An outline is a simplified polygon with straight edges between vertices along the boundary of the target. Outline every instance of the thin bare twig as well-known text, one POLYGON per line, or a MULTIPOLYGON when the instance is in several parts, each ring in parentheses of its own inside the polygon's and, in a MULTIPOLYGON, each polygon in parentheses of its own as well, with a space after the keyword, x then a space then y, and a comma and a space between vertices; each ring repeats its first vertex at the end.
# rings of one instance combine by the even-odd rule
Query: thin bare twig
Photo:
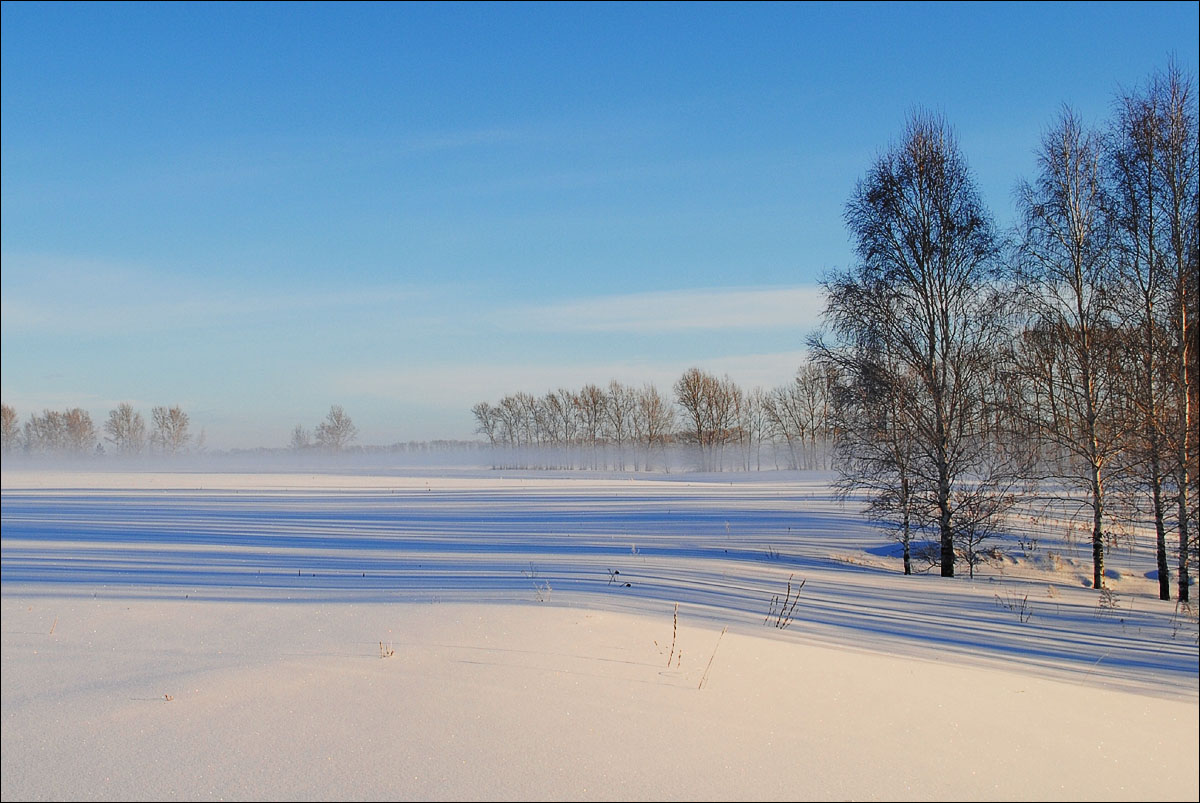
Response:
POLYGON ((727 629, 727 625, 722 630, 719 636, 713 652, 701 678, 697 688, 699 689, 703 688, 708 676, 712 663, 721 640, 727 629))

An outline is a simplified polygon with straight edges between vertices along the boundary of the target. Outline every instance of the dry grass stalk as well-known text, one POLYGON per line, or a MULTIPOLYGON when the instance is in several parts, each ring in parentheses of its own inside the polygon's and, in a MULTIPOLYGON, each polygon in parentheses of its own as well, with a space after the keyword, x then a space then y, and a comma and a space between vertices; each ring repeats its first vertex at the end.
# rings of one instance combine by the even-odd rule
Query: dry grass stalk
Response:
POLYGON ((697 688, 699 689, 703 688, 708 676, 712 663, 721 640, 727 629, 727 625, 722 630, 719 636, 713 652, 701 678, 697 688))
POLYGON ((678 617, 678 603, 676 602, 674 606, 673 627, 673 637, 667 663, 667 667, 670 667, 675 654, 675 650, 677 637, 678 617))
POLYGON ((795 608, 799 600, 799 593, 807 582, 804 578, 794 590, 795 596, 793 596, 792 580, 795 574, 791 574, 788 580, 785 596, 781 601, 777 594, 773 596, 768 614, 764 621, 764 625, 775 616, 774 627, 785 630, 791 623, 795 608))

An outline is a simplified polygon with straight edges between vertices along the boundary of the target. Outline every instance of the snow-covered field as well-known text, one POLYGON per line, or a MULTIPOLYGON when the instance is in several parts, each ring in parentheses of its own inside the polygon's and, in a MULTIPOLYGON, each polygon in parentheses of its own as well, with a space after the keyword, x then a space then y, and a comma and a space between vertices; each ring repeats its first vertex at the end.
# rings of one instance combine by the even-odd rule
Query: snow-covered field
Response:
POLYGON ((4 799, 1200 799, 1197 619, 1156 598, 1149 542, 1124 538, 1109 555, 1112 596, 1090 590, 1090 548, 1064 526, 1042 519, 1020 525, 1038 540, 970 578, 903 577, 894 547, 831 494, 825 477, 803 474, 605 476, 438 469, 426 471, 255 474, 7 471, 2 472, 2 795, 4 799))

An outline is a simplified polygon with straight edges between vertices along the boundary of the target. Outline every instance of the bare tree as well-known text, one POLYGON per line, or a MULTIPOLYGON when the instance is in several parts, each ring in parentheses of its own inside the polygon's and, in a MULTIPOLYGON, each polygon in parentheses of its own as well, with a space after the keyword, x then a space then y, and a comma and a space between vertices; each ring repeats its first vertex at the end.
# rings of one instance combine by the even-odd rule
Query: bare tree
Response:
POLYGON ((768 423, 766 409, 767 392, 757 387, 740 395, 735 413, 737 421, 736 430, 741 442, 744 471, 761 470, 761 451, 763 438, 767 437, 768 423))
POLYGON ((152 427, 151 442, 164 454, 175 454, 185 449, 191 438, 189 431, 189 416, 178 405, 169 407, 159 406, 152 408, 152 427))
POLYGON ((527 392, 518 392, 513 396, 517 409, 517 414, 520 421, 524 441, 527 446, 536 446, 541 445, 543 439, 545 422, 538 398, 527 392))
POLYGON ((107 434, 105 438, 121 456, 141 455, 146 445, 146 431, 145 422, 141 414, 135 411, 130 403, 120 403, 117 408, 110 411, 108 418, 104 425, 104 429, 107 434))
POLYGON ((571 391, 564 388, 549 392, 543 397, 541 404, 549 439, 562 450, 564 460, 571 460, 572 449, 575 445, 578 437, 579 421, 579 408, 576 402, 576 395, 571 391))
POLYGON ((831 414, 831 390, 832 376, 826 371, 822 371, 820 377, 813 377, 810 381, 814 389, 809 396, 811 400, 811 410, 810 447, 812 451, 813 468, 829 468, 828 453, 835 429, 835 423, 831 414))
POLYGON ((501 440, 506 446, 518 447, 522 445, 521 437, 524 427, 522 423, 520 406, 513 395, 509 395, 502 398, 494 408, 499 422, 501 440))
POLYGON ((1178 599, 1189 602, 1190 554, 1196 547, 1197 501, 1195 483, 1197 472, 1197 450, 1193 444, 1194 430, 1192 407, 1198 402, 1197 361, 1200 356, 1194 321, 1200 312, 1200 219, 1200 162, 1197 102, 1194 82, 1186 78, 1173 62, 1165 73, 1155 77, 1152 88, 1162 115, 1156 165, 1160 188, 1158 199, 1167 233, 1163 253, 1168 269, 1171 338, 1174 348, 1171 375, 1173 387, 1173 413, 1170 432, 1174 455, 1172 470, 1179 537, 1178 574, 1178 599))
POLYGON ((27 451, 31 453, 52 453, 64 451, 67 442, 65 416, 58 411, 44 410, 42 414, 32 414, 24 426, 24 444, 27 451))
POLYGON ((807 419, 804 413, 802 391, 798 375, 793 381, 773 389, 764 400, 764 411, 772 437, 777 440, 782 439, 787 446, 788 467, 794 469, 802 468, 807 432, 807 419))
MULTIPOLYGON (((1005 515, 1022 496, 1019 475, 1001 461, 996 466, 1002 470, 996 473, 986 472, 982 481, 973 483, 966 487, 957 500, 956 505, 957 512, 956 543, 957 555, 968 565, 969 575, 972 579, 977 566, 1002 557, 998 550, 986 546, 998 534, 1005 524, 1005 515), (998 485, 994 480, 1000 478, 1002 484, 998 485)), ((1003 461, 1003 453, 998 452, 994 454, 1003 461)))
POLYGON ((485 435, 488 439, 489 445, 496 446, 500 434, 500 427, 501 423, 498 411, 489 402, 481 402, 472 407, 472 412, 477 422, 476 432, 485 435))
POLYGON ((289 446, 293 451, 303 451, 312 448, 312 434, 301 424, 296 424, 291 435, 289 446))
POLYGON ((706 471, 723 469, 723 447, 737 437, 737 412, 743 396, 742 390, 728 377, 720 379, 697 368, 692 368, 685 372, 674 386, 676 401, 682 410, 686 428, 683 435, 696 446, 699 468, 706 471))
POLYGON ((634 436, 643 451, 643 467, 647 470, 651 469, 655 450, 659 452, 665 468, 666 464, 666 445, 676 424, 674 407, 662 396, 653 384, 645 384, 637 394, 633 417, 633 428, 634 436))
POLYGON ((804 468, 814 469, 825 467, 822 453, 828 438, 830 395, 830 378, 828 369, 816 364, 807 364, 798 369, 794 382, 795 414, 801 422, 799 433, 804 449, 804 468))
POLYGON ((1026 327, 1037 336, 1026 343, 1035 346, 1031 360, 1026 354, 1024 376, 1064 414, 1032 420, 1034 434, 1067 454, 1058 478, 1079 485, 1087 496, 1092 518, 1093 583, 1097 590, 1103 586, 1107 479, 1111 461, 1119 452, 1128 422, 1119 413, 1119 388, 1124 379, 1114 318, 1116 281, 1112 223, 1102 172, 1101 141, 1084 127, 1068 108, 1044 138, 1039 154, 1040 174, 1034 184, 1022 183, 1017 197, 1023 218, 1022 240, 1015 270, 1015 283, 1028 318, 1026 327), (1034 363, 1053 366, 1053 372, 1032 370, 1034 363))
POLYGON ((40 415, 34 414, 24 426, 24 438, 26 450, 32 453, 48 453, 87 454, 92 452, 97 444, 96 430, 89 413, 79 408, 73 408, 63 412, 46 410, 40 415))
POLYGON ((934 517, 926 497, 919 493, 919 476, 915 467, 919 456, 919 430, 914 414, 919 381, 885 349, 887 343, 868 330, 858 331, 856 348, 816 349, 825 369, 823 373, 841 379, 833 384, 833 407, 840 424, 835 445, 838 493, 843 499, 859 494, 866 496, 866 517, 884 528, 889 537, 901 545, 904 575, 912 574, 914 542, 934 517))
POLYGON ((586 384, 576 396, 576 400, 582 437, 590 450, 590 468, 598 468, 598 450, 601 438, 607 400, 607 394, 598 386, 594 384, 586 384))
POLYGON ((763 400, 764 412, 771 437, 784 443, 786 447, 789 467, 797 469, 827 468, 825 455, 830 437, 830 410, 832 402, 832 379, 829 367, 816 363, 809 363, 800 367, 791 381, 770 391, 763 400))
POLYGON ((78 454, 92 453, 97 444, 97 432, 89 413, 80 408, 72 408, 64 413, 64 420, 66 435, 66 450, 78 454))
POLYGON ((8 405, 0 405, 0 426, 2 426, 2 435, 3 453, 10 454, 20 446, 20 439, 19 418, 14 408, 8 405))
POLYGON ((837 364, 852 360, 864 329, 884 341, 902 376, 913 380, 913 425, 919 450, 913 467, 923 479, 915 490, 936 513, 942 576, 954 576, 956 518, 955 495, 980 459, 983 406, 979 390, 1003 330, 994 289, 996 248, 992 225, 948 125, 932 115, 916 113, 910 119, 901 142, 879 158, 856 188, 844 214, 860 258, 857 267, 827 280, 826 321, 841 342, 820 349, 837 364))
POLYGON ((683 435, 697 448, 699 465, 702 470, 710 470, 712 442, 714 438, 712 405, 718 380, 711 375, 696 368, 691 368, 683 374, 674 386, 676 402, 682 410, 686 428, 683 435))
POLYGON ((737 442, 740 438, 739 423, 739 411, 744 404, 745 395, 743 390, 726 375, 711 388, 714 395, 710 406, 713 436, 712 443, 718 450, 714 466, 719 470, 724 470, 724 447, 728 444, 737 442))
POLYGON ((606 437, 615 448, 614 455, 614 464, 619 471, 624 471, 626 462, 625 455, 626 445, 632 436, 633 421, 637 400, 635 392, 618 381, 614 380, 609 383, 604 408, 604 432, 606 437))
POLYGON ((1161 97, 1153 86, 1148 93, 1127 93, 1119 98, 1116 120, 1109 135, 1108 152, 1119 248, 1118 314, 1129 323, 1135 380, 1127 390, 1137 414, 1136 437, 1129 451, 1136 463, 1128 473, 1136 490, 1148 492, 1150 513, 1154 523, 1160 600, 1170 600, 1170 568, 1168 559, 1165 484, 1171 472, 1168 424, 1168 390, 1171 359, 1169 311, 1170 307, 1168 263, 1164 256, 1166 226, 1162 218, 1158 151, 1163 140, 1164 117, 1161 97))
POLYGON ((329 451, 338 452, 346 448, 357 436, 357 428, 340 405, 332 405, 325 419, 316 427, 315 438, 318 446, 329 451))

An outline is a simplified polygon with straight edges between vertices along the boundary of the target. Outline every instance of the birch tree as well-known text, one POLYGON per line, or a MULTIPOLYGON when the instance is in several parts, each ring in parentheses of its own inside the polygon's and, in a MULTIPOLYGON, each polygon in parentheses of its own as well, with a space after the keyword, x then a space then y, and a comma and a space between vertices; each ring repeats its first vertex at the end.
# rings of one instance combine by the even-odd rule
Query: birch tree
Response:
POLYGON ((66 451, 76 454, 90 454, 95 448, 97 444, 97 432, 90 414, 81 408, 72 408, 63 413, 64 445, 66 451))
POLYGON ((2 426, 2 446, 4 454, 10 454, 17 449, 20 443, 19 417, 15 409, 8 405, 0 405, 0 426, 2 426))
POLYGON ((1190 601, 1190 554, 1196 549, 1197 531, 1197 452, 1193 408, 1197 401, 1197 368, 1198 348, 1195 322, 1200 310, 1200 221, 1197 214, 1200 207, 1200 126, 1194 82, 1185 78, 1175 63, 1164 73, 1155 77, 1151 91, 1157 98, 1162 117, 1156 167, 1160 188, 1158 200, 1166 230, 1164 257, 1167 267, 1170 337, 1172 342, 1171 389, 1173 408, 1169 430, 1173 454, 1172 471, 1179 542, 1177 576, 1179 601, 1190 601))
POLYGON ((1195 308, 1196 126, 1195 93, 1173 65, 1165 74, 1155 75, 1144 89, 1121 94, 1107 144, 1117 232, 1119 277, 1119 315, 1127 327, 1135 377, 1128 390, 1136 417, 1131 461, 1135 485, 1146 493, 1154 530, 1160 599, 1170 599, 1170 567, 1167 537, 1174 519, 1182 561, 1177 568, 1187 571, 1190 520, 1196 515, 1191 500, 1195 458, 1190 431, 1192 384, 1192 313, 1195 308))
POLYGON ((666 466, 666 445, 676 425, 674 409, 667 399, 662 396, 653 384, 646 384, 638 391, 632 420, 634 436, 643 452, 643 469, 651 470, 655 450, 659 452, 666 466))
POLYGON ((736 414, 741 401, 742 391, 727 377, 720 379, 697 368, 692 368, 685 372, 674 386, 676 400, 682 410, 688 439, 696 445, 700 470, 711 471, 723 468, 720 456, 722 447, 735 435, 737 423, 736 414))
POLYGON ((1084 491, 1090 509, 1094 588, 1103 587, 1107 486, 1109 466, 1120 450, 1128 422, 1119 413, 1118 385, 1124 380, 1114 317, 1116 281, 1112 220, 1101 169, 1101 140, 1085 128, 1072 111, 1065 108, 1056 124, 1045 135, 1038 154, 1040 172, 1034 183, 1021 183, 1017 193, 1023 228, 1015 280, 1027 318, 1025 326, 1036 334, 1036 359, 1026 359, 1023 375, 1037 386, 1036 392, 1052 399, 1063 414, 1031 421, 1033 433, 1067 455, 1057 478, 1084 491), (1031 370, 1034 362, 1053 366, 1053 372, 1031 370))
POLYGON ((763 399, 764 411, 771 434, 776 440, 782 439, 787 448, 788 467, 794 469, 805 467, 804 462, 807 434, 807 417, 805 413, 803 389, 799 374, 790 382, 774 389, 763 399))
POLYGON ((625 470, 625 448, 632 435, 634 412, 637 402, 634 390, 613 379, 608 387, 604 408, 605 433, 615 448, 614 458, 617 470, 621 471, 625 470))
POLYGON ((760 386, 740 394, 735 414, 737 431, 742 451, 742 465, 744 470, 750 471, 752 467, 756 470, 761 470, 761 455, 762 441, 766 435, 768 424, 766 409, 767 393, 760 386))
POLYGON ((472 407, 472 411, 477 423, 476 432, 487 437, 490 446, 496 446, 500 431, 501 421, 497 410, 489 402, 480 402, 472 407))
POLYGON ((866 497, 866 517, 884 528, 890 537, 901 545, 904 575, 913 573, 913 550, 916 539, 933 519, 929 495, 923 492, 916 466, 920 452, 917 399, 920 384, 907 366, 890 351, 885 327, 871 323, 886 320, 889 300, 884 288, 877 283, 870 290, 879 297, 868 300, 858 282, 844 281, 827 286, 829 309, 839 309, 837 320, 857 322, 853 327, 842 327, 839 346, 833 349, 817 340, 815 352, 825 372, 835 378, 832 390, 832 405, 840 425, 834 445, 838 475, 837 490, 843 499, 862 493, 866 497), (865 307, 866 318, 852 312, 858 306, 865 307))
POLYGON ((338 452, 347 448, 352 441, 356 439, 358 431, 351 419, 340 405, 332 405, 325 419, 317 426, 314 434, 316 442, 319 447, 332 452, 338 452))
POLYGON ((566 388, 561 388, 556 391, 547 392, 540 403, 542 407, 552 442, 558 445, 563 450, 563 459, 573 462, 573 447, 577 441, 579 425, 579 410, 576 400, 576 394, 566 388))
POLYGON ((605 408, 607 401, 607 396, 603 389, 594 384, 586 384, 575 397, 579 418, 581 434, 584 441, 588 446, 590 455, 589 468, 595 469, 599 467, 598 462, 598 452, 605 416, 605 408))
POLYGON ((26 451, 32 454, 57 452, 63 450, 65 443, 65 426, 62 415, 59 411, 44 410, 42 414, 33 413, 23 426, 23 440, 26 451))
POLYGON ((936 515, 941 575, 955 575, 956 496, 977 465, 984 446, 979 438, 984 412, 979 390, 1003 331, 993 286, 997 252, 993 227, 953 135, 945 121, 924 112, 910 117, 901 141, 879 157, 855 189, 844 214, 859 257, 856 266, 826 281, 830 294, 824 318, 838 341, 827 348, 851 359, 857 331, 866 325, 883 337, 901 375, 912 378, 912 418, 918 455, 913 467, 924 479, 916 492, 923 494, 936 515), (838 302, 857 295, 874 307, 838 302))
POLYGON ((146 448, 146 430, 144 418, 128 403, 120 403, 116 409, 111 410, 104 426, 106 434, 105 438, 114 448, 118 454, 125 456, 140 455, 146 448))
POLYGON ((190 417, 177 405, 172 407, 157 406, 152 409, 152 427, 151 442, 164 454, 173 455, 185 449, 191 438, 189 431, 190 417))
POLYGON ((306 450, 312 448, 312 436, 309 430, 299 423, 293 428, 289 444, 289 448, 297 452, 306 450))

